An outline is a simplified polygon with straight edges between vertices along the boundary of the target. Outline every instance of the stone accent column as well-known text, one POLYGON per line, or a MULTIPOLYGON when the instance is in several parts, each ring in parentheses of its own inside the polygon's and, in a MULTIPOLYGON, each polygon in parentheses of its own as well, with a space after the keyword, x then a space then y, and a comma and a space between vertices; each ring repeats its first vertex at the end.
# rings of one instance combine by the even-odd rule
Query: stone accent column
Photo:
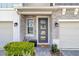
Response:
POLYGON ((52 37, 51 42, 52 44, 56 44, 59 45, 59 24, 58 19, 59 21, 58 16, 58 15, 52 13, 51 17, 52 23, 52 37), (55 23, 58 23, 58 26, 56 28, 55 23))

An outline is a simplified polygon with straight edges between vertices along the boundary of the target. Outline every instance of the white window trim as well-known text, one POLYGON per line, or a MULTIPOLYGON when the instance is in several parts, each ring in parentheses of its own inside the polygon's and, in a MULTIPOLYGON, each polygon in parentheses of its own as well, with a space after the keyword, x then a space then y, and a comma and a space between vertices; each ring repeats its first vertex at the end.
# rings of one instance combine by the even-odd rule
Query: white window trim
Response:
POLYGON ((34 18, 33 17, 31 18, 26 18, 26 28, 27 26, 26 31, 26 36, 30 36, 28 35, 33 36, 34 34, 34 18), (32 19, 33 21, 33 34, 28 34, 28 32, 27 21, 28 19, 32 19))

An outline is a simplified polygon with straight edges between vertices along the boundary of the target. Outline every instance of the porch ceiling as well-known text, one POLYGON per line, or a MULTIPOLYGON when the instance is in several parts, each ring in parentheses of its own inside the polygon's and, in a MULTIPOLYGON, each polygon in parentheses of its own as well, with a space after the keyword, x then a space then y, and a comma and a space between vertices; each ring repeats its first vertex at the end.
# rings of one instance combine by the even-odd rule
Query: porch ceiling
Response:
POLYGON ((79 6, 58 6, 60 7, 54 6, 56 7, 24 7, 16 8, 18 14, 31 15, 35 15, 39 14, 40 16, 40 14, 45 15, 50 15, 54 13, 55 14, 56 13, 60 13, 62 15, 66 15, 70 14, 73 15, 71 14, 75 15, 79 14, 79 10, 78 12, 79 8, 79 6))
POLYGON ((18 14, 31 15, 35 15, 39 14, 40 16, 40 14, 44 15, 48 15, 52 14, 52 8, 47 7, 49 8, 46 7, 42 8, 43 7, 23 7, 19 8, 15 8, 17 9, 17 11, 18 14))

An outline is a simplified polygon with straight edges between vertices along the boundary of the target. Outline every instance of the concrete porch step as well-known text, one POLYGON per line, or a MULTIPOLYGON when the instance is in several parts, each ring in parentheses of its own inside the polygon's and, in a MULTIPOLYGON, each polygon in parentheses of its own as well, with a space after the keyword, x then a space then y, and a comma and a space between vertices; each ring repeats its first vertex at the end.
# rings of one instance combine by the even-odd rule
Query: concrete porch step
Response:
POLYGON ((36 56, 51 56, 50 52, 50 48, 46 47, 36 47, 36 51, 34 52, 36 52, 36 56))

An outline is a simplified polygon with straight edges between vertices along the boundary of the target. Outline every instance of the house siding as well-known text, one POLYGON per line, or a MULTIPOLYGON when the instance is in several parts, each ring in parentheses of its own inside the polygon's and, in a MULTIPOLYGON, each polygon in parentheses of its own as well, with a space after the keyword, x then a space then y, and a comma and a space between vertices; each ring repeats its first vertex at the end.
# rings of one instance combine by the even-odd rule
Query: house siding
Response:
MULTIPOLYGON (((59 29, 60 25, 60 21, 59 20, 63 21, 64 20, 79 20, 79 14, 76 15, 75 16, 73 11, 68 12, 70 11, 68 10, 67 9, 67 14, 63 15, 61 13, 63 12, 60 12, 61 10, 59 12, 57 11, 58 12, 54 11, 56 12, 52 13, 51 19, 52 17, 52 37, 53 43, 56 43, 60 49, 60 27, 59 29), (58 22, 59 23, 59 27, 55 27, 54 23, 55 25, 55 22, 58 22), (55 13, 55 14, 54 15, 54 13, 55 13)), ((71 8, 71 10, 72 10, 72 9, 71 8)))
POLYGON ((20 19, 19 21, 19 16, 14 9, 8 10, 6 9, 2 10, 1 8, 0 13, 0 21, 13 21, 13 41, 20 41, 20 24, 19 26, 20 22, 19 24, 20 19), (18 26, 14 27, 14 23, 17 22, 18 24, 18 26))

